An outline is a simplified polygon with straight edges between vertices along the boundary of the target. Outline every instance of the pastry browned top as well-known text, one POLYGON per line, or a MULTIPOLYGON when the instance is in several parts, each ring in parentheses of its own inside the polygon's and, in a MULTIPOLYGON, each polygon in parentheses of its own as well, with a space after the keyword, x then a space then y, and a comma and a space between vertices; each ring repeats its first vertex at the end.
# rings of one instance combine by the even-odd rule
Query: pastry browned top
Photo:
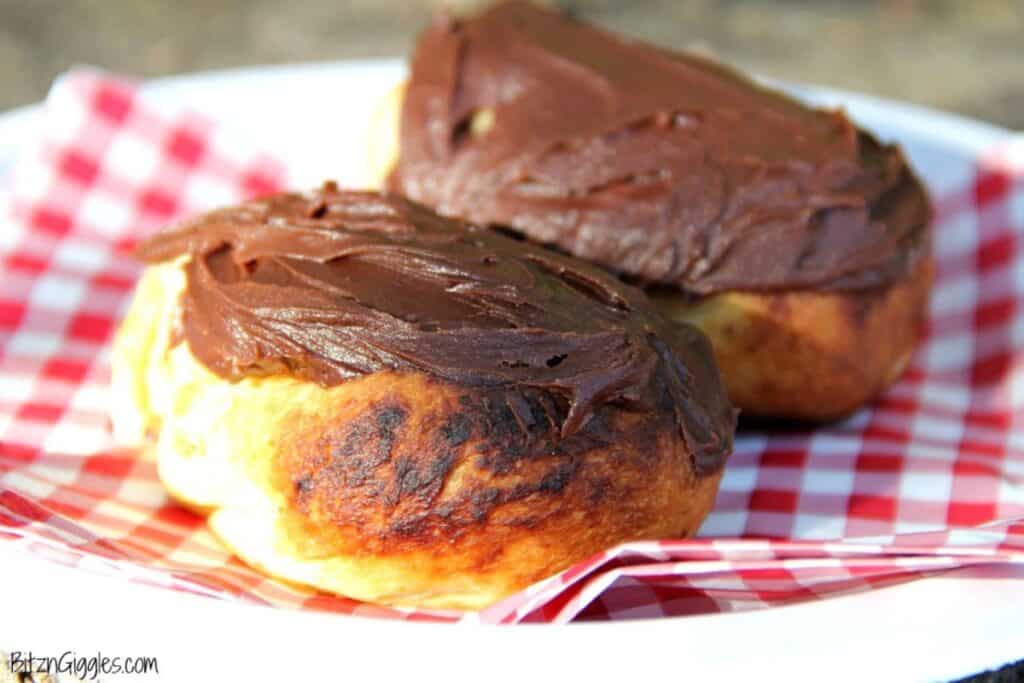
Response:
POLYGON ((623 39, 526 2, 506 2, 467 20, 440 20, 423 34, 415 51, 402 113, 400 157, 388 186, 445 213, 481 223, 505 225, 643 282, 677 285, 690 291, 813 289, 856 290, 886 284, 903 277, 928 247, 929 202, 898 147, 882 145, 839 112, 812 109, 707 60, 623 39))
MULTIPOLYGON (((459 385, 538 390, 552 398, 561 438, 572 436, 603 405, 660 413, 675 421, 701 472, 716 470, 730 450, 735 417, 717 373, 707 339, 693 327, 670 322, 656 313, 642 293, 595 267, 477 226, 441 217, 422 206, 393 195, 342 191, 331 184, 306 194, 282 194, 200 216, 143 243, 141 257, 153 263, 188 254, 181 331, 195 357, 215 372, 232 379, 250 373, 286 372, 327 386, 380 370, 423 372, 459 385)), ((535 418, 525 398, 509 408, 526 424, 535 418)))

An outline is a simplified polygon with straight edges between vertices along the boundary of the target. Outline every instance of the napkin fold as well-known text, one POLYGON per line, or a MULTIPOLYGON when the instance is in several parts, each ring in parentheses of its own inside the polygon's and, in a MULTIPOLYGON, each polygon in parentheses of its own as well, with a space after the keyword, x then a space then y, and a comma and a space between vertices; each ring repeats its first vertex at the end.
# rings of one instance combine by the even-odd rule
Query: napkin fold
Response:
POLYGON ((935 241, 938 272, 926 334, 906 374, 879 401, 839 424, 803 431, 740 433, 717 503, 697 539, 631 543, 607 551, 476 614, 384 608, 282 584, 255 572, 224 551, 197 516, 168 500, 151 464, 113 442, 106 417, 110 340, 140 271, 130 254, 138 240, 177 218, 286 188, 299 173, 229 127, 184 107, 172 109, 152 104, 137 83, 87 68, 63 76, 52 89, 41 114, 39 133, 5 182, 0 221, 0 540, 63 563, 171 589, 266 605, 401 619, 509 623, 670 616, 762 608, 862 591, 985 564, 1024 563, 1024 140, 1015 139, 978 157, 971 177, 936 197, 935 241))

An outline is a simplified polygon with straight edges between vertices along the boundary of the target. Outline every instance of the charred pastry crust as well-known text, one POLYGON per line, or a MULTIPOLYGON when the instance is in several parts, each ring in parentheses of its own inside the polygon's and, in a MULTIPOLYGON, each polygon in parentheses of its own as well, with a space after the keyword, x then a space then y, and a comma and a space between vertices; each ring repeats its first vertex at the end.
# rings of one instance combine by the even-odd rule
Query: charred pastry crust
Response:
POLYGON ((150 263, 115 347, 116 423, 134 425, 138 437, 150 431, 161 477, 173 496, 208 515, 211 526, 240 557, 272 574, 359 599, 398 604, 471 609, 481 607, 611 545, 633 539, 692 535, 711 507, 736 422, 706 339, 695 328, 664 320, 641 292, 592 266, 475 226, 444 218, 398 196, 344 191, 329 183, 318 192, 279 195, 198 217, 144 242, 139 255, 150 263))

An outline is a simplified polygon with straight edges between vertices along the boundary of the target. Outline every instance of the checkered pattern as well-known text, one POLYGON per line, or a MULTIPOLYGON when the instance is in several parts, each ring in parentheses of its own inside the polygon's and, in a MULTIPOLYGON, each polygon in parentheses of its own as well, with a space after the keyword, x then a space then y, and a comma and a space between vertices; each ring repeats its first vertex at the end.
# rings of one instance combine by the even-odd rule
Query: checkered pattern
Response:
MULTIPOLYGON (((926 338, 904 377, 877 403, 840 424, 807 432, 741 434, 716 506, 697 540, 636 543, 612 549, 464 620, 497 623, 629 618, 753 609, 838 595, 992 563, 1024 563, 1024 351, 1024 195, 1024 140, 978 159, 971 182, 937 198, 936 245, 938 276, 926 338)), ((110 339, 140 270, 129 254, 139 237, 176 218, 286 186, 286 166, 189 111, 154 111, 130 83, 82 70, 60 80, 48 99, 40 138, 14 171, 0 225, 0 539, 61 562, 177 590, 260 604, 402 619, 455 620, 457 614, 387 609, 290 587, 264 578, 225 553, 198 517, 168 502, 151 465, 112 443, 106 418, 110 339)))

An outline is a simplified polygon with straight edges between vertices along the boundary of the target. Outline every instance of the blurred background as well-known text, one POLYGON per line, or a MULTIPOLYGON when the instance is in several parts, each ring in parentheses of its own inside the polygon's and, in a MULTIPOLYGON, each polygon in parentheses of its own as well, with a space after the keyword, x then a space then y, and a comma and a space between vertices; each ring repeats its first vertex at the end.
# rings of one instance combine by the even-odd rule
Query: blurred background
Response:
MULTIPOLYGON (((699 49, 736 65, 767 76, 845 88, 919 103, 1024 130, 1024 0, 723 0, 564 0, 550 2, 612 29, 670 47, 699 49)), ((471 0, 298 0, 179 0, 170 3, 145 0, 0 0, 0 110, 41 100, 53 76, 74 64, 87 63, 144 77, 246 65, 404 55, 414 37, 434 9, 444 4, 461 8, 485 4, 471 0)))

